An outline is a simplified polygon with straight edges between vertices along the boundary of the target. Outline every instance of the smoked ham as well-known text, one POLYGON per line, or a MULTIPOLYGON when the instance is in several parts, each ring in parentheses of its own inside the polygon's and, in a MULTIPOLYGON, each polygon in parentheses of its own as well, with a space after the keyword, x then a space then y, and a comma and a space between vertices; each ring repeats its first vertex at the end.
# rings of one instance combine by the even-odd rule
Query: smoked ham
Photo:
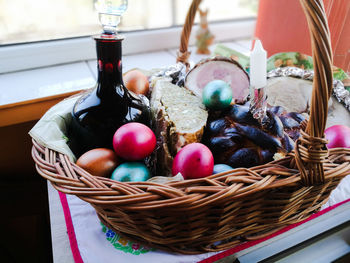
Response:
POLYGON ((249 77, 247 73, 241 66, 241 65, 232 59, 224 57, 219 56, 212 58, 203 60, 196 64, 196 65, 187 75, 185 81, 185 87, 190 90, 196 95, 201 98, 202 96, 202 92, 206 84, 213 80, 222 80, 229 84, 232 90, 233 96, 234 101, 240 103, 245 102, 249 93, 249 77))

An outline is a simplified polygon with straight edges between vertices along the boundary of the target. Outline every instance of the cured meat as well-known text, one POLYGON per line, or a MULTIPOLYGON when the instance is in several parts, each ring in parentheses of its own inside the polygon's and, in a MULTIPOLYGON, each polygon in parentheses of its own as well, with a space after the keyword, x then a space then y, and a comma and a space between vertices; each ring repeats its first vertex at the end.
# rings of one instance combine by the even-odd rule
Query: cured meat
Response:
POLYGON ((228 83, 232 87, 233 98, 236 102, 241 103, 245 101, 249 93, 249 77, 247 73, 237 62, 232 59, 224 57, 219 56, 212 58, 203 60, 198 63, 187 75, 185 81, 185 87, 192 91, 196 95, 201 98, 202 96, 202 92, 207 83, 213 80, 222 80, 228 83))

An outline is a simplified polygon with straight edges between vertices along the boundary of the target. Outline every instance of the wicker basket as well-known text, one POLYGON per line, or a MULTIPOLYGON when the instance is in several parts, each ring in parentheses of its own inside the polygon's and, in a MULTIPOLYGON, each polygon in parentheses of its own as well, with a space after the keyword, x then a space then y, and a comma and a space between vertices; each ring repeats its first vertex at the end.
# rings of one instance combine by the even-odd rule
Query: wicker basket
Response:
MULTIPOLYGON (((249 239, 258 238, 271 231, 275 231, 284 226, 301 221, 320 208, 327 200, 330 193, 345 176, 350 173, 350 149, 340 148, 327 150, 324 135, 329 97, 332 89, 332 56, 327 22, 322 0, 300 0, 306 15, 312 38, 312 46, 315 71, 310 119, 305 131, 297 142, 295 150, 284 159, 249 169, 241 168, 204 178, 168 183, 164 185, 148 182, 132 182, 124 183, 93 176, 69 161, 68 157, 33 141, 32 154, 39 174, 51 182, 54 188, 66 194, 73 194, 92 205, 103 223, 117 232, 128 238, 160 249, 189 254, 223 250, 249 239)), ((186 63, 189 55, 187 51, 188 40, 196 11, 201 0, 193 0, 187 16, 181 37, 181 43, 178 61, 186 63)))

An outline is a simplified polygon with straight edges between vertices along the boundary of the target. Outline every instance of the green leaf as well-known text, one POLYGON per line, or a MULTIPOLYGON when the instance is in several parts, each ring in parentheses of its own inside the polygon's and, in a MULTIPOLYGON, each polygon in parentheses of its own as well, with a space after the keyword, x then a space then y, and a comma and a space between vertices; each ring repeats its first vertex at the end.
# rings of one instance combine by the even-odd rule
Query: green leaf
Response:
POLYGON ((308 60, 302 60, 298 61, 298 64, 299 66, 304 65, 304 68, 307 69, 313 69, 313 65, 312 62, 311 62, 308 60))
POLYGON ((333 71, 333 75, 334 79, 336 79, 342 81, 345 79, 350 78, 347 75, 342 69, 338 68, 337 69, 333 71))
POLYGON ((112 240, 113 243, 117 241, 119 238, 120 237, 116 234, 115 234, 112 240))
POLYGON ((100 221, 100 223, 102 227, 102 232, 105 233, 107 232, 107 230, 106 226, 104 226, 100 221))

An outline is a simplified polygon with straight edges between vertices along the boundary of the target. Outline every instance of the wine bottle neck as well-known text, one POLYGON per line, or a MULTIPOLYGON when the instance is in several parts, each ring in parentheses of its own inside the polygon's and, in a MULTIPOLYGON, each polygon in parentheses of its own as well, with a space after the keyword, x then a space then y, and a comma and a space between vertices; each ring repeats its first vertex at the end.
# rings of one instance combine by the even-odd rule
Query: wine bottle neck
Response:
POLYGON ((101 37, 95 38, 96 42, 97 59, 98 79, 98 83, 101 89, 113 89, 117 86, 123 85, 122 72, 122 47, 121 43, 122 39, 112 39, 101 37))

